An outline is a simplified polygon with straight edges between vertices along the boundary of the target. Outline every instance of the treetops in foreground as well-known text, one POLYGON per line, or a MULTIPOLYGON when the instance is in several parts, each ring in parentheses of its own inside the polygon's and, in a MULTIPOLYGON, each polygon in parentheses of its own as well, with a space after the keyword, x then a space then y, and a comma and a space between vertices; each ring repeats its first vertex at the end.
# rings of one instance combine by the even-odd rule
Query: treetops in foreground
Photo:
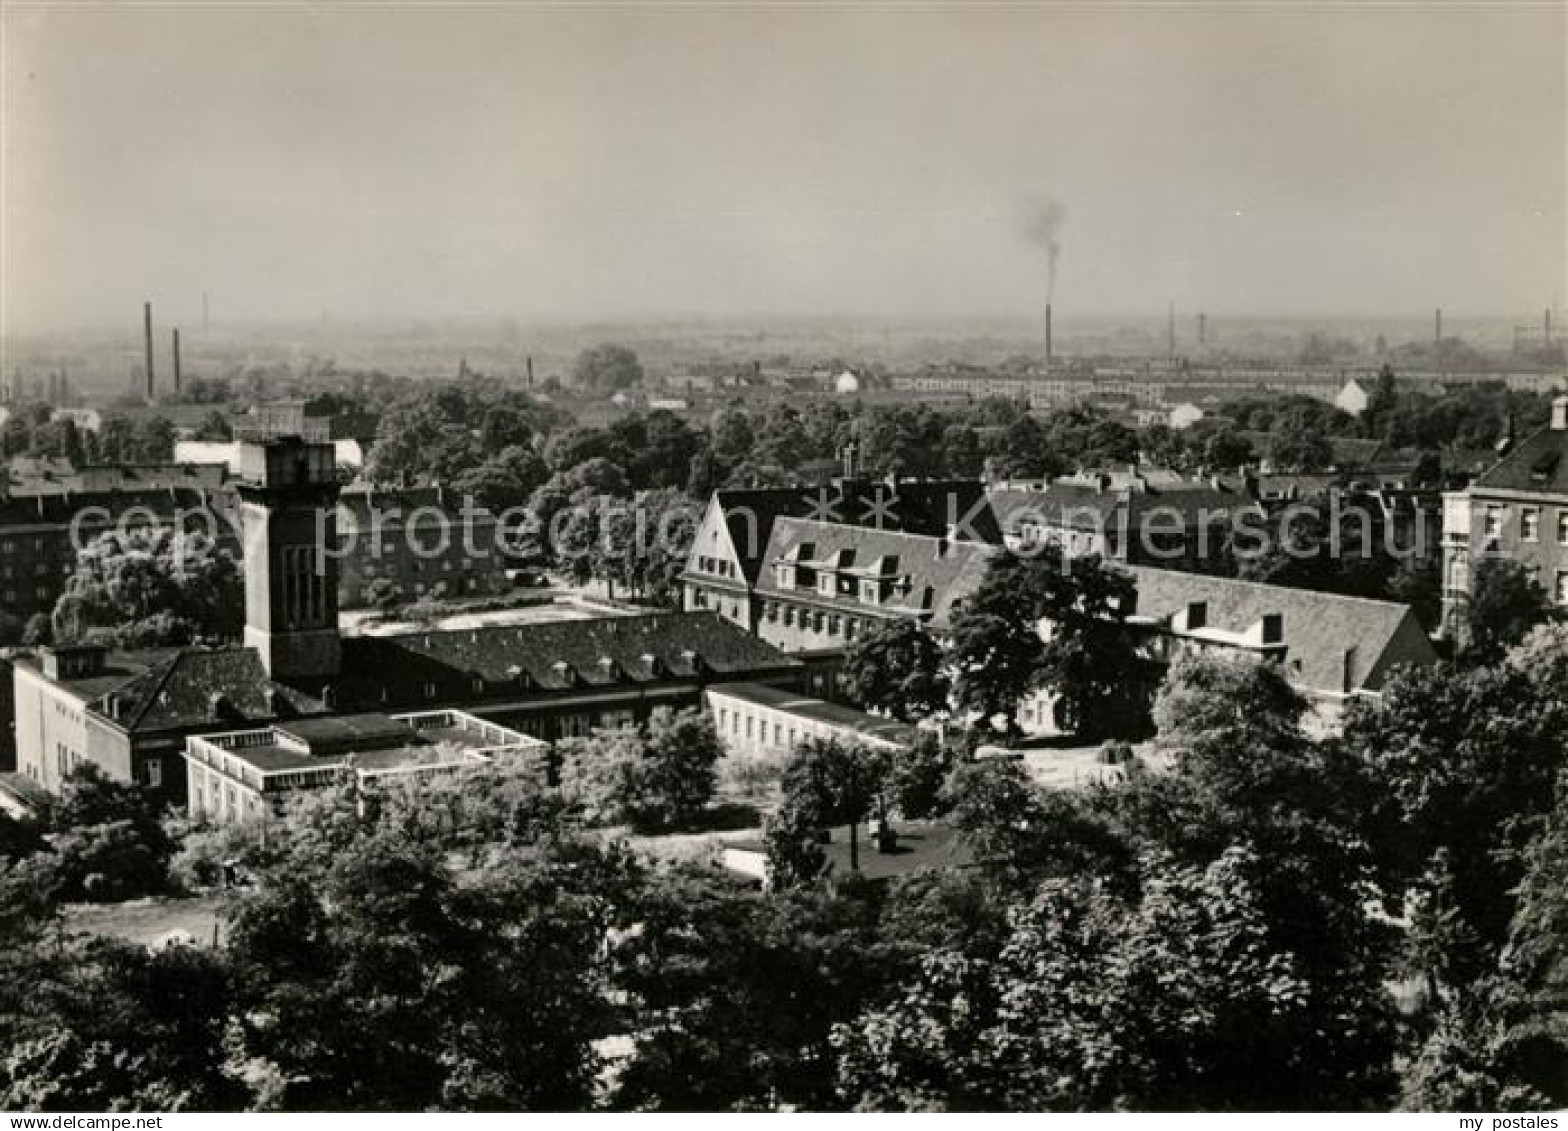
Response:
MULTIPOLYGON (((1529 1109, 1568 1104, 1568 884, 1563 883, 1568 822, 1568 629, 1544 627, 1491 666, 1443 665, 1398 676, 1381 700, 1356 704, 1341 737, 1317 740, 1301 730, 1302 703, 1273 666, 1209 656, 1178 660, 1154 701, 1161 769, 1131 758, 1121 781, 1071 793, 1038 788, 1013 760, 918 760, 904 769, 965 840, 976 865, 878 883, 803 869, 760 892, 702 860, 658 861, 589 819, 568 791, 503 766, 423 789, 331 790, 309 798, 266 838, 221 846, 251 879, 229 895, 219 946, 144 949, 65 933, 35 848, 7 836, 0 924, 0 1107, 75 1110, 251 1107, 313 1110, 776 1109, 1120 1110, 1529 1109)), ((805 747, 784 774, 800 831, 899 807, 899 774, 854 748, 805 747)), ((637 739, 648 750, 706 744, 674 719, 637 739)), ((103 823, 117 812, 95 802, 73 819, 103 823)))

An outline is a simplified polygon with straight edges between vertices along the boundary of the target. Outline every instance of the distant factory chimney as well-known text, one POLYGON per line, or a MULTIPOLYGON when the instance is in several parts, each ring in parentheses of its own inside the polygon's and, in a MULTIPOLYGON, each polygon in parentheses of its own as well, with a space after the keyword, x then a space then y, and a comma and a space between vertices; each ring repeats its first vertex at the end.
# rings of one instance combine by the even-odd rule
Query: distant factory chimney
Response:
POLYGON ((144 301, 144 355, 145 398, 150 404, 155 398, 155 382, 154 351, 152 321, 152 304, 144 301))
POLYGON ((1200 312, 1197 316, 1197 335, 1198 345, 1201 347, 1206 344, 1206 314, 1200 312))
POLYGON ((1045 365, 1048 372, 1051 368, 1053 360, 1053 325, 1052 304, 1048 302, 1045 307, 1044 331, 1045 335, 1044 343, 1045 347, 1045 365))
POLYGON ((532 388, 534 384, 534 367, 531 355, 526 357, 526 379, 528 387, 532 388))
POLYGON ((1168 304, 1168 325, 1167 329, 1168 343, 1168 354, 1174 358, 1176 351, 1176 333, 1174 300, 1168 304))
POLYGON ((1437 307, 1435 314, 1435 329, 1434 344, 1440 344, 1443 339, 1443 316, 1442 307, 1437 307))
POLYGON ((174 393, 179 394, 181 387, 181 364, 180 331, 177 327, 172 329, 172 377, 174 393))

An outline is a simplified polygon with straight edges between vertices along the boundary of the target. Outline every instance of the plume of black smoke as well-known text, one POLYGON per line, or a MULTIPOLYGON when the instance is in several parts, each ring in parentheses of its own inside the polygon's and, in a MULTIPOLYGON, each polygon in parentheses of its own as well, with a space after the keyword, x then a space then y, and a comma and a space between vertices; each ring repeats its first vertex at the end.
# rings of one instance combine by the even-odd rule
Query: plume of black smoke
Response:
POLYGON ((1026 234, 1032 243, 1044 249, 1047 257, 1048 274, 1047 301, 1053 301, 1056 285, 1058 260, 1061 248, 1060 234, 1065 218, 1065 207, 1054 198, 1044 198, 1031 201, 1029 216, 1026 226, 1026 234))

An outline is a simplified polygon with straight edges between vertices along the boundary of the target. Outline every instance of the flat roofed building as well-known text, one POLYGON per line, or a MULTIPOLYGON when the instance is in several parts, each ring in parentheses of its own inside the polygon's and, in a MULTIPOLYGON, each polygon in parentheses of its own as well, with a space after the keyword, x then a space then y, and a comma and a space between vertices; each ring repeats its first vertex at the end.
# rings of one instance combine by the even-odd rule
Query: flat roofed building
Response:
POLYGON ((917 730, 908 725, 777 687, 742 682, 712 685, 704 693, 705 705, 729 754, 747 759, 786 757, 799 743, 808 739, 831 740, 889 750, 907 747, 915 740, 917 730))
POLYGON ((193 818, 221 824, 268 821, 279 815, 284 801, 291 795, 350 779, 362 783, 400 778, 420 778, 473 770, 503 759, 526 761, 542 775, 546 770, 548 744, 456 709, 393 716, 369 714, 308 719, 257 729, 188 737, 183 753, 188 779, 189 812, 193 818))

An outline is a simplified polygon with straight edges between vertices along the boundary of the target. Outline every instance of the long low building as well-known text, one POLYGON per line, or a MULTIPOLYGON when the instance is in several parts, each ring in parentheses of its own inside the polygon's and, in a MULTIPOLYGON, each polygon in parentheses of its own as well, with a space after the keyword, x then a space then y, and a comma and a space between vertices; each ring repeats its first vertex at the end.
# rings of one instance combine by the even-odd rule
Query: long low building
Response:
POLYGON ((908 725, 781 688, 753 683, 738 682, 710 686, 704 693, 705 704, 729 755, 750 758, 770 758, 788 755, 800 742, 810 739, 831 740, 889 750, 906 747, 914 741, 917 731, 908 725))
POLYGON ((477 769, 502 759, 532 762, 542 776, 546 771, 548 744, 461 711, 447 710, 391 716, 377 714, 302 719, 265 728, 189 737, 184 753, 188 778, 189 811, 192 818, 222 824, 265 822, 279 815, 288 797, 350 778, 360 783, 435 776, 477 769))

